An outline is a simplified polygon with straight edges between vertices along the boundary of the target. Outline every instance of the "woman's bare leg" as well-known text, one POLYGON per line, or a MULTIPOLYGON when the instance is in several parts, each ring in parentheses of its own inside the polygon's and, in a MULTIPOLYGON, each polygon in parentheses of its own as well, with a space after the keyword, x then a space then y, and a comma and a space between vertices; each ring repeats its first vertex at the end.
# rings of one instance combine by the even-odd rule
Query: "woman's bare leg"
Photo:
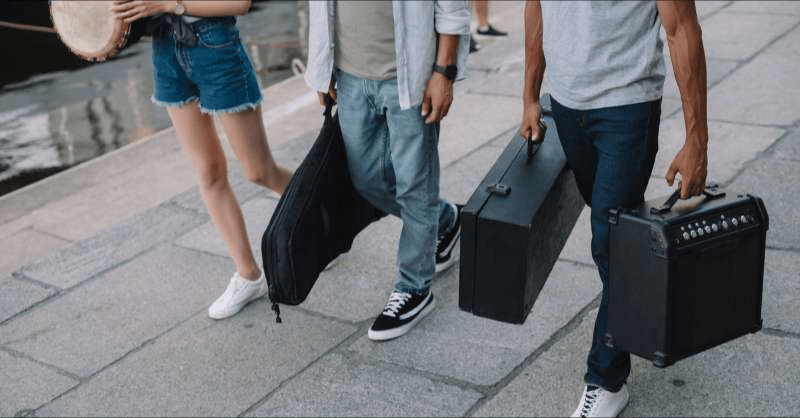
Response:
POLYGON ((255 109, 234 113, 223 113, 219 115, 231 146, 239 161, 248 180, 268 188, 279 194, 283 193, 292 175, 290 171, 278 165, 273 158, 268 142, 260 107, 255 109))
POLYGON ((261 271, 254 258, 247 235, 243 215, 227 177, 227 161, 211 116, 200 112, 198 104, 196 102, 180 108, 168 108, 168 113, 180 139, 196 171, 200 192, 213 222, 221 235, 240 275, 244 278, 251 280, 259 278, 261 271))

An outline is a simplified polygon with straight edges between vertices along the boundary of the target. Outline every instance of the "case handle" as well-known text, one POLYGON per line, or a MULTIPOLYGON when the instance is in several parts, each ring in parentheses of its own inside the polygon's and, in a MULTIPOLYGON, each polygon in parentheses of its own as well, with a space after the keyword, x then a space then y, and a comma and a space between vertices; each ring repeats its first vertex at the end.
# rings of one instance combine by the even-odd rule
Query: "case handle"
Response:
POLYGON ((547 125, 540 119, 538 123, 540 128, 540 136, 534 141, 532 137, 532 134, 528 136, 527 141, 526 139, 527 145, 527 153, 528 159, 532 158, 538 148, 534 149, 534 146, 542 143, 545 137, 547 129, 547 125))
MULTIPOLYGON (((650 213, 654 215, 661 215, 670 212, 675 203, 680 199, 680 185, 660 207, 654 207, 650 208, 650 213)), ((702 202, 704 203, 708 201, 723 197, 725 196, 725 192, 720 190, 718 184, 707 184, 703 191, 703 195, 707 198, 702 202)))

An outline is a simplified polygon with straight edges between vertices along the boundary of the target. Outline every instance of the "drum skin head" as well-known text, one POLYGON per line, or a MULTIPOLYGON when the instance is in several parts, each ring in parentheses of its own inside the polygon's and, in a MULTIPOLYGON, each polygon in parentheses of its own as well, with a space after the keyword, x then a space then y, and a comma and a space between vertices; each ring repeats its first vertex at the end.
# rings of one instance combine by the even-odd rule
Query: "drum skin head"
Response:
POLYGON ((130 30, 130 25, 118 19, 114 19, 112 11, 112 0, 52 0, 50 4, 51 17, 55 29, 62 41, 72 52, 88 61, 103 61, 116 55, 126 44, 130 30))

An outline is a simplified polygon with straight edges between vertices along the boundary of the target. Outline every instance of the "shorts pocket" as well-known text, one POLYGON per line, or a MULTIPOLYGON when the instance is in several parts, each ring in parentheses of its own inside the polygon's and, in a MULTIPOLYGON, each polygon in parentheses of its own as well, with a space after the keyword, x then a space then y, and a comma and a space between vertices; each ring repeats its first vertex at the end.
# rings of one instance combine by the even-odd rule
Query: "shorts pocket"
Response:
POLYGON ((233 25, 212 25, 200 29, 198 32, 198 40, 201 45, 210 48, 222 48, 229 47, 236 44, 239 40, 239 30, 233 25))

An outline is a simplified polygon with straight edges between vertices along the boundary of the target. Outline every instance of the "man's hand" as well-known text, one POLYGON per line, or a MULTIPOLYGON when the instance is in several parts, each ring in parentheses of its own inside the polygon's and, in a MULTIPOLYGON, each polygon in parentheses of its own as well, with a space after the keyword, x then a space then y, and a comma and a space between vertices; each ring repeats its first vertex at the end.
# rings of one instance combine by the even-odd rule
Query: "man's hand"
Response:
POLYGON ((335 87, 335 79, 332 77, 330 82, 328 92, 326 93, 322 92, 318 92, 317 91, 320 105, 324 107, 326 106, 326 97, 330 97, 335 104, 337 99, 337 95, 335 87))
POLYGON ((680 193, 681 199, 686 199, 693 196, 702 194, 705 187, 707 172, 707 152, 704 146, 698 145, 696 141, 687 141, 671 163, 666 175, 666 181, 671 187, 678 172, 681 176, 680 187, 680 193))
POLYGON ((422 115, 425 119, 425 123, 429 124, 441 121, 446 116, 453 101, 453 82, 440 73, 434 72, 428 82, 425 91, 421 108, 422 115))
POLYGON ((519 131, 520 136, 526 139, 531 138, 533 142, 540 142, 544 139, 543 135, 544 133, 540 124, 542 116, 540 104, 537 102, 532 103, 525 103, 524 105, 521 125, 519 131))

